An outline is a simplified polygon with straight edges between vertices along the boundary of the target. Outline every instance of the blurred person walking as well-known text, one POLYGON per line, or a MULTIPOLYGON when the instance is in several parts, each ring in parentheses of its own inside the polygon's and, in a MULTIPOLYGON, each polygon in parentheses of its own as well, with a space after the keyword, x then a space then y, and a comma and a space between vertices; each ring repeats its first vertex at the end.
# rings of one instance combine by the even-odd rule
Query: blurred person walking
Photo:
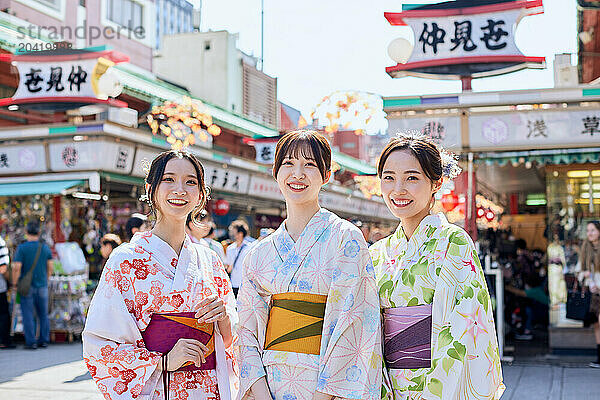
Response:
POLYGON ((8 249, 5 242, 1 236, 0 238, 0 349, 14 348, 15 347, 12 343, 10 335, 10 329, 11 317, 9 312, 8 291, 8 285, 7 281, 9 280, 8 269, 10 262, 8 249))
POLYGON ((190 213, 187 218, 186 225, 186 230, 192 242, 203 245, 216 252, 223 263, 225 263, 225 252, 223 246, 218 241, 214 240, 216 226, 214 222, 209 219, 207 213, 203 212, 199 217, 199 221, 194 222, 190 213))
POLYGON ((126 223, 125 228, 127 241, 131 241, 131 240, 135 233, 139 232, 143 232, 147 230, 147 218, 145 215, 138 213, 134 213, 128 220, 126 223))
POLYGON ((227 248, 226 253, 226 265, 228 273, 230 274, 233 291, 236 297, 242 282, 242 269, 243 261, 251 247, 251 243, 255 241, 249 235, 249 228, 246 222, 242 220, 236 220, 231 223, 229 227, 230 236, 232 237, 233 241, 227 248))
POLYGON ((26 349, 35 349, 39 346, 43 348, 47 347, 50 341, 50 330, 48 314, 48 279, 53 270, 52 253, 49 247, 40 237, 40 224, 34 220, 26 225, 26 241, 17 247, 13 264, 12 277, 13 288, 19 293, 23 321, 26 349), (40 323, 39 337, 36 338, 36 326, 34 318, 34 309, 40 323))
POLYGON ((593 326, 597 348, 597 360, 588 365, 593 368, 600 368, 600 325, 599 321, 600 315, 600 221, 592 221, 587 224, 586 235, 586 239, 582 245, 580 258, 582 272, 580 276, 584 286, 588 286, 593 295, 590 304, 590 312, 593 316, 594 321, 593 326))

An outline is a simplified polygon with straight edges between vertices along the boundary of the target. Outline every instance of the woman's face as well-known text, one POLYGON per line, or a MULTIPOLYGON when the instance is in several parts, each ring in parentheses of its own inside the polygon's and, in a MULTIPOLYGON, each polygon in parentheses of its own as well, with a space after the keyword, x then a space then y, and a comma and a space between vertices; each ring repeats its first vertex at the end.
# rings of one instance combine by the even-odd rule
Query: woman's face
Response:
POLYGON ((202 202, 202 196, 196 171, 192 163, 186 159, 173 158, 167 162, 163 176, 154 194, 154 201, 159 214, 159 218, 165 218, 179 220, 185 220, 188 214, 202 202))
POLYGON ((330 176, 330 171, 327 172, 325 182, 313 157, 302 155, 303 152, 299 151, 297 158, 290 156, 285 157, 277 174, 276 179, 280 189, 287 203, 299 205, 318 201, 318 195, 320 190, 324 183, 328 181, 330 176))
POLYGON ((594 223, 588 223, 587 226, 587 232, 586 230, 587 235, 587 239, 591 242, 597 242, 600 238, 600 232, 597 228, 594 223))
POLYGON ((400 219, 408 219, 429 212, 430 204, 433 194, 441 187, 441 182, 434 184, 426 176, 417 159, 410 151, 404 150, 398 150, 391 153, 384 164, 383 171, 381 178, 381 189, 384 200, 393 215, 400 219))

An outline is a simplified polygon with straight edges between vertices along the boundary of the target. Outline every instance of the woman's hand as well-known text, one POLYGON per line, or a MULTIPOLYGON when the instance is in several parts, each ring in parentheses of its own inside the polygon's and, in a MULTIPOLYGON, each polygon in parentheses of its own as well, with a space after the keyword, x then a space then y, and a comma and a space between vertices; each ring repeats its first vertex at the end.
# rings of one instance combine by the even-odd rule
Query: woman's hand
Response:
POLYGON ((210 296, 201 301, 197 306, 197 310, 195 316, 198 320, 199 323, 209 323, 221 321, 228 317, 226 310, 224 301, 217 296, 215 294, 214 296, 210 296))
POLYGON ((178 369, 187 362, 192 362, 199 368, 205 361, 205 356, 208 355, 209 350, 207 346, 196 340, 190 339, 180 338, 172 349, 167 354, 167 371, 174 371, 178 369))
POLYGON ((334 399, 334 396, 331 396, 331 395, 319 392, 315 392, 313 396, 313 400, 330 400, 334 399))

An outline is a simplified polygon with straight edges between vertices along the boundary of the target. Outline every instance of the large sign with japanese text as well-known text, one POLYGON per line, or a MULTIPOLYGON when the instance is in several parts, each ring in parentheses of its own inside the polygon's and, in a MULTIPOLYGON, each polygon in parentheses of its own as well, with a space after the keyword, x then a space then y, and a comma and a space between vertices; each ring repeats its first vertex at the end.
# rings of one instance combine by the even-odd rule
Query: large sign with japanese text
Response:
POLYGON ((16 62, 20 75, 19 85, 12 99, 19 99, 33 97, 48 97, 52 96, 71 97, 96 97, 92 84, 92 72, 98 60, 93 59, 91 60, 81 60, 65 62, 16 62))
POLYGON ((495 150, 520 148, 527 149, 536 149, 560 146, 596 145, 600 144, 600 109, 589 109, 591 110, 568 111, 519 111, 481 115, 470 115, 469 120, 469 145, 472 150, 495 150))
POLYGON ((3 145, 0 149, 0 175, 11 175, 27 173, 37 173, 46 171, 46 156, 44 146, 43 144, 35 144, 33 145, 3 145))
POLYGON ((44 51, 13 54, 8 53, 0 54, 0 62, 10 62, 18 70, 19 80, 17 89, 12 97, 0 99, 0 106, 27 103, 105 103, 119 107, 126 107, 126 103, 108 96, 117 96, 117 88, 119 84, 111 71, 111 67, 118 63, 129 61, 128 57, 118 52, 106 49, 90 49, 66 50, 59 52, 44 51))
POLYGON ((542 0, 519 0, 488 5, 457 8, 450 3, 444 8, 421 8, 398 13, 384 13, 391 25, 405 25, 410 27, 414 34, 414 47, 407 62, 387 69, 392 76, 407 74, 418 75, 453 75, 479 77, 500 74, 527 67, 543 67, 546 60, 542 57, 526 57, 517 47, 515 41, 515 32, 520 19, 525 16, 543 12, 542 0))
POLYGON ((430 117, 424 118, 420 117, 412 118, 405 117, 399 118, 388 118, 389 123, 387 133, 391 137, 401 133, 407 133, 416 132, 421 133, 431 138, 437 143, 448 149, 460 149, 462 144, 461 137, 461 124, 459 116, 441 117, 431 115, 430 117))

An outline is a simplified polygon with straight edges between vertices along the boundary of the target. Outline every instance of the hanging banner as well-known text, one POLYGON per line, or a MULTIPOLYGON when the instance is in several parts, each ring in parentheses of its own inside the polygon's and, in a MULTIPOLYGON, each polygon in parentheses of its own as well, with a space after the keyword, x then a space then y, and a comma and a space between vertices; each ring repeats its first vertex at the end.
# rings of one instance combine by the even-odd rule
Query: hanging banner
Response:
POLYGON ((277 142, 255 142, 254 146, 256 150, 256 161, 260 163, 267 164, 273 164, 275 160, 275 151, 277 142))
POLYGON ((526 57, 517 47, 515 41, 515 31, 520 20, 524 16, 543 13, 542 0, 518 0, 509 2, 478 6, 457 8, 450 2, 444 7, 429 8, 423 7, 398 13, 385 13, 386 19, 393 25, 403 25, 411 27, 414 34, 414 47, 407 62, 386 68, 387 72, 394 77, 409 75, 432 77, 443 75, 455 77, 467 76, 478 77, 496 75, 524 68, 543 68, 545 64, 545 57, 526 57))
POLYGON ((472 150, 495 150, 521 148, 528 149, 572 147, 578 145, 600 145, 600 109, 591 109, 576 111, 518 111, 481 115, 470 115, 469 120, 469 145, 472 150))
POLYGON ((398 134, 403 133, 417 132, 425 135, 429 137, 446 149, 452 149, 456 150, 460 149, 462 145, 461 134, 461 124, 459 116, 441 117, 433 116, 425 118, 420 117, 418 118, 388 118, 389 123, 387 132, 391 138, 398 134))

